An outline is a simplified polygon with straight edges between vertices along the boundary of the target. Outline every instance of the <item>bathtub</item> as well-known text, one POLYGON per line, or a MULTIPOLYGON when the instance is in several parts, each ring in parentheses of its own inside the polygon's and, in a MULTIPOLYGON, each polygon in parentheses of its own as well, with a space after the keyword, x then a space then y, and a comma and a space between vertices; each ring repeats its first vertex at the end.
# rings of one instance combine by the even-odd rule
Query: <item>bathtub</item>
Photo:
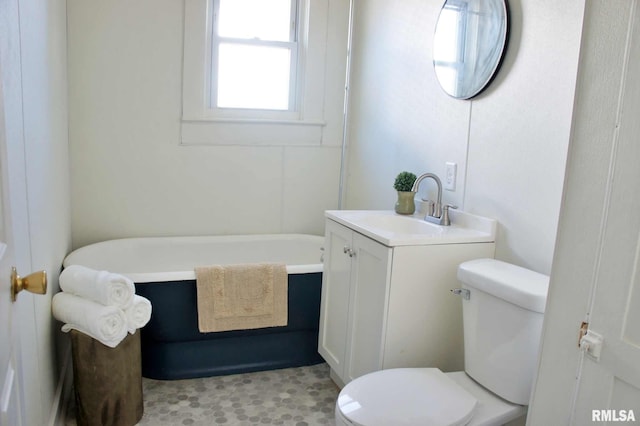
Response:
POLYGON ((137 294, 150 299, 153 309, 150 322, 141 330, 142 356, 142 375, 149 378, 168 380, 212 376, 315 364, 323 361, 317 350, 322 271, 321 254, 322 237, 298 234, 276 235, 183 237, 129 238, 96 243, 75 250, 64 259, 63 266, 75 264, 122 274, 134 280, 137 294), (198 329, 194 266, 281 261, 287 265, 288 279, 288 326, 282 327, 209 333, 200 333, 198 329))

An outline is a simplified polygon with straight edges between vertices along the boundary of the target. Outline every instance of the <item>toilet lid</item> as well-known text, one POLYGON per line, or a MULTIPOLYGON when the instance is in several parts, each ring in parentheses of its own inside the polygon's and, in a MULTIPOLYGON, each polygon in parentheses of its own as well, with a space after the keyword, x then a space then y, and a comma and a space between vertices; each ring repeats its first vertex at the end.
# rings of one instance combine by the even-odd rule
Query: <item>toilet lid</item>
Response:
POLYGON ((403 368, 378 371, 362 376, 352 381, 343 388, 339 395, 337 403, 342 415, 355 424, 366 426, 413 426, 417 425, 446 426, 464 425, 470 421, 477 403, 477 399, 437 368, 403 368))

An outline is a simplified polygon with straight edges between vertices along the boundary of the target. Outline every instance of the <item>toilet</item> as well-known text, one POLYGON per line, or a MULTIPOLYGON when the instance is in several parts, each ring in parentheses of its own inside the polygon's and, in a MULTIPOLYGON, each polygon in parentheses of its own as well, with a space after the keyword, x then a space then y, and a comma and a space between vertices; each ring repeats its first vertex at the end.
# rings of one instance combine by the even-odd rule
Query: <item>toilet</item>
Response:
POLYGON ((453 291, 462 296, 465 356, 465 371, 444 373, 436 368, 396 368, 378 371, 361 376, 350 382, 340 392, 335 408, 336 426, 447 426, 456 425, 485 426, 502 425, 525 415, 536 368, 549 277, 517 266, 493 259, 476 259, 459 265, 457 276, 462 288, 453 291))

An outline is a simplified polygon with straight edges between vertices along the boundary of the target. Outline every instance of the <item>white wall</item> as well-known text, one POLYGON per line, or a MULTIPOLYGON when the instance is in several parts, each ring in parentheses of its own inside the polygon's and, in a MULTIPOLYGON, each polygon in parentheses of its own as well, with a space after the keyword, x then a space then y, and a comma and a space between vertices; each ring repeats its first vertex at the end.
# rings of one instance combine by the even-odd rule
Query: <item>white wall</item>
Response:
MULTIPOLYGON (((398 172, 406 170, 419 174, 430 170, 442 176, 445 161, 456 161, 460 170, 464 171, 466 159, 467 125, 470 106, 468 102, 456 101, 443 94, 434 78, 432 69, 431 44, 432 35, 442 1, 409 1, 395 2, 369 0, 355 2, 349 125, 348 170, 346 208, 392 209, 396 198, 393 182, 398 172)), ((447 201, 462 204, 462 191, 447 194, 447 201)))
MULTIPOLYGON (((356 0, 354 25, 352 90, 349 128, 346 208, 393 208, 396 196, 392 186, 396 174, 404 169, 418 174, 429 171, 444 177, 446 160, 458 163, 458 185, 455 192, 444 191, 443 199, 469 212, 494 218, 500 223, 495 257, 545 273, 550 271, 560 204, 571 121, 584 2, 511 0, 511 34, 505 61, 497 77, 486 91, 471 101, 453 100, 443 92, 436 81, 431 60, 432 36, 442 2, 438 0, 411 0, 391 2, 382 0, 356 0)), ((429 182, 421 195, 435 196, 435 185, 429 182)))
MULTIPOLYGON (((339 182, 341 131, 326 134, 320 146, 179 146, 180 138, 183 32, 183 1, 169 0, 126 1, 68 0, 69 95, 72 197, 72 230, 74 247, 105 239, 138 236, 269 233, 290 232, 323 234, 323 210, 337 207, 339 182)), ((328 123, 334 127, 341 128, 341 123, 328 123)), ((342 30, 346 32, 346 18, 342 30)))

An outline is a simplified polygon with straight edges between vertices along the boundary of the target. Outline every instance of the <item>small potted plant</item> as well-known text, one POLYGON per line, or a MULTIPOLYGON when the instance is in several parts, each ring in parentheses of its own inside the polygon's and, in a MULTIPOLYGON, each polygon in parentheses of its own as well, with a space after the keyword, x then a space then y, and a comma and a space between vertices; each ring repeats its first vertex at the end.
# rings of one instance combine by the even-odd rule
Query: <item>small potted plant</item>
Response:
POLYGON ((394 184, 394 188, 397 190, 398 198, 395 208, 396 213, 401 214, 413 214, 415 211, 415 205, 414 201, 415 193, 412 189, 417 176, 413 173, 404 171, 397 175, 394 184))

